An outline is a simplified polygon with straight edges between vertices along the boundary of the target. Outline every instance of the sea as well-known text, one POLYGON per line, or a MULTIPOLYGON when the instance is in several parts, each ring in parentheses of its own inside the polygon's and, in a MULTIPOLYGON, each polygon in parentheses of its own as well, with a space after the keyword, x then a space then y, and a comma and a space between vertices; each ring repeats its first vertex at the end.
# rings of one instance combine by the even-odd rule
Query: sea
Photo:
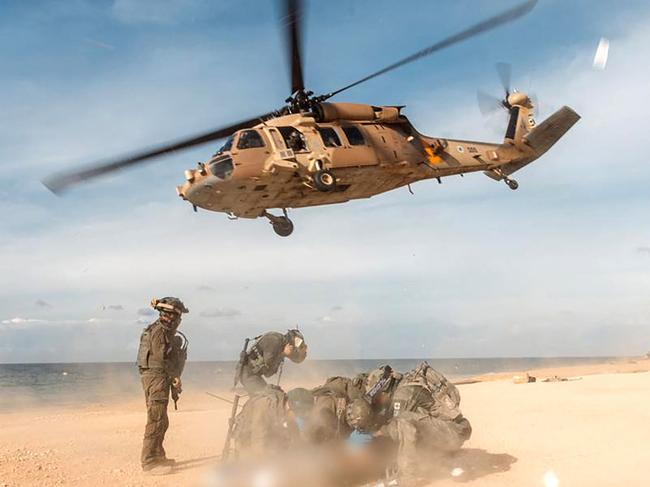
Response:
MULTIPOLYGON (((0 412, 20 411, 25 408, 54 407, 72 407, 113 402, 141 393, 138 370, 134 363, 59 363, 37 364, 0 364, 0 412)), ((619 357, 568 357, 546 358, 468 358, 424 359, 453 381, 477 375, 551 367, 595 364, 619 359, 619 357)), ((390 364, 395 370, 406 371, 416 367, 423 359, 373 359, 369 360, 308 360, 301 364, 286 363, 282 372, 281 383, 315 385, 332 376, 353 376, 361 372, 369 371, 383 364, 390 364)), ((230 361, 218 361, 202 362, 187 362, 183 376, 183 390, 196 390, 218 392, 231 388, 236 364, 230 361)), ((277 377, 268 380, 275 382, 277 377)))

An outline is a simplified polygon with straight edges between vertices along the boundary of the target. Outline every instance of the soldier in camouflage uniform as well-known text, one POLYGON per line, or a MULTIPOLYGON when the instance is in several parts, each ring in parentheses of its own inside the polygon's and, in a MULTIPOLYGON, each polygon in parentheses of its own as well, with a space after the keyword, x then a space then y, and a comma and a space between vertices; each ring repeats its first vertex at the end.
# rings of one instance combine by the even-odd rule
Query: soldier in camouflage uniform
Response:
POLYGON ((251 396, 235 419, 235 423, 232 435, 238 457, 259 459, 265 456, 272 455, 286 450, 299 441, 300 433, 297 418, 302 416, 313 407, 313 397, 310 392, 303 388, 291 390, 287 395, 279 386, 267 385, 264 389, 251 396))
POLYGON ((295 328, 284 334, 277 332, 269 332, 256 338, 252 347, 241 357, 236 382, 241 382, 247 392, 251 395, 265 390, 267 383, 265 379, 276 374, 286 358, 296 363, 300 363, 305 360, 307 353, 307 346, 301 332, 295 328))
POLYGON ((153 323, 145 328, 141 336, 137 362, 145 395, 147 410, 147 419, 140 462, 144 471, 157 476, 170 473, 173 460, 167 458, 163 445, 164 437, 169 424, 167 410, 170 393, 176 402, 181 391, 181 376, 186 358, 186 341, 177 329, 181 322, 181 315, 189 311, 178 298, 167 297, 159 299, 154 299, 151 304, 160 314, 159 318, 153 323))
POLYGON ((453 452, 459 450, 463 444, 471 435, 471 426, 468 420, 464 418, 459 408, 460 402, 460 395, 456 387, 441 374, 430 367, 428 363, 423 362, 414 370, 405 374, 393 390, 391 396, 392 416, 385 426, 379 432, 389 437, 398 445, 397 462, 400 485, 409 485, 418 477, 418 464, 427 465, 428 461, 420 462, 418 456, 427 453, 453 452))
POLYGON ((402 374, 396 371, 389 365, 383 365, 367 374, 360 375, 364 381, 364 398, 370 403, 372 414, 371 431, 375 432, 388 423, 393 416, 392 399, 394 393, 403 378, 402 374))
POLYGON ((304 438, 311 443, 324 443, 329 441, 347 439, 354 429, 347 421, 346 411, 352 402, 363 397, 364 392, 362 380, 337 376, 329 378, 322 386, 314 388, 311 392, 314 398, 313 407, 306 418, 303 433, 304 438))

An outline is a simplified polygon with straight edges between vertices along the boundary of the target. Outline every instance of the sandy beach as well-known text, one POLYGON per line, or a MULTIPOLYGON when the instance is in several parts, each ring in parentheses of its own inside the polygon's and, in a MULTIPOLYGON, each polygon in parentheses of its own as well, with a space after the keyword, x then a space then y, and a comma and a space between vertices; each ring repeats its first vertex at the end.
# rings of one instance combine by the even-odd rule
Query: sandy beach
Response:
MULTIPOLYGON (((650 360, 638 359, 597 365, 526 371, 539 379, 556 375, 573 379, 562 382, 514 384, 512 378, 517 372, 483 376, 475 383, 461 385, 462 409, 473 425, 473 435, 453 464, 466 471, 462 480, 468 485, 493 486, 543 486, 545 475, 549 486, 641 486, 648 485, 646 467, 650 461, 650 449, 647 444, 650 433, 650 360)), ((140 472, 139 455, 145 418, 143 399, 135 396, 121 402, 55 410, 46 408, 28 409, 0 414, 0 487, 73 485, 78 486, 193 486, 217 460, 224 442, 230 406, 199 391, 188 390, 183 394, 178 411, 169 410, 171 426, 166 441, 167 454, 179 461, 175 473, 166 477, 147 477, 140 472)), ((444 475, 432 481, 431 485, 442 486, 456 484, 456 480, 444 475)))

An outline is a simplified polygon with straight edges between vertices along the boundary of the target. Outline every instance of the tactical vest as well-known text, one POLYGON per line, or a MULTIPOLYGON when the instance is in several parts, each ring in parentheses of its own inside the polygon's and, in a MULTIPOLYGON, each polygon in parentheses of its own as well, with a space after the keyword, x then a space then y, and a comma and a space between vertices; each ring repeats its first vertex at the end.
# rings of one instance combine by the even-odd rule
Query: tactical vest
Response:
POLYGON ((246 357, 246 363, 250 371, 254 375, 261 375, 269 377, 275 374, 284 360, 284 356, 282 351, 286 342, 284 338, 281 334, 274 332, 270 332, 259 337, 251 348, 246 357), (273 350, 271 357, 266 361, 264 356, 264 352, 263 348, 269 347, 271 345, 277 345, 277 350, 273 350), (277 339, 277 344, 271 344, 266 340, 277 339))
POLYGON ((152 346, 152 330, 159 322, 154 322, 143 329, 140 339, 140 343, 137 358, 137 365, 140 369, 159 368, 164 368, 164 364, 156 364, 150 363, 150 359, 152 346))
POLYGON ((423 362, 414 370, 405 374, 393 396, 393 416, 397 416, 404 411, 425 413, 437 417, 453 420, 462 415, 459 408, 460 402, 460 395, 458 389, 441 374, 432 368, 427 362, 423 362))
POLYGON ((157 326, 162 328, 161 322, 157 321, 143 329, 141 336, 137 359, 137 366, 141 369, 157 369, 166 370, 169 366, 175 370, 167 370, 167 372, 180 377, 186 362, 187 354, 187 340, 182 334, 176 335, 172 338, 171 343, 168 340, 166 332, 163 330, 159 331, 164 334, 165 342, 165 349, 161 355, 167 358, 167 361, 154 358, 152 351, 152 336, 157 326))

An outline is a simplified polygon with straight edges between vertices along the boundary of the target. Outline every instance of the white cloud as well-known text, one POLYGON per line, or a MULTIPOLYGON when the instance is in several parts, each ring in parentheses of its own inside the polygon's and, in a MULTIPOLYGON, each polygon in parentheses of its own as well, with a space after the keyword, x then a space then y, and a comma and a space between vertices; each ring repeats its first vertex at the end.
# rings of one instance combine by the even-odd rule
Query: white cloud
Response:
POLYGON ((200 312, 200 316, 206 318, 231 318, 239 316, 243 313, 239 310, 231 308, 210 308, 200 312))
POLYGON ((99 318, 77 319, 46 319, 32 318, 14 317, 14 318, 2 320, 1 323, 7 325, 23 325, 36 324, 43 325, 41 324, 54 325, 72 325, 89 324, 106 323, 112 320, 99 318))
MULTIPOLYGON (((138 311, 138 324, 148 324, 155 312, 144 307, 152 296, 179 295, 192 311, 182 324, 192 339, 194 358, 234 358, 243 337, 303 322, 314 356, 407 355, 424 349, 436 355, 533 354, 545 351, 586 354, 638 346, 630 337, 644 335, 641 326, 650 312, 650 263, 638 257, 650 237, 646 227, 650 169, 639 150, 645 144, 648 65, 641 57, 650 38, 642 22, 625 37, 611 36, 612 52, 606 72, 591 71, 589 46, 540 66, 534 87, 548 112, 568 103, 584 117, 550 153, 517 175, 521 185, 517 193, 478 175, 414 185, 415 197, 402 190, 365 201, 290 212, 297 228, 290 239, 275 238, 265 221, 228 221, 221 215, 204 212, 194 213, 173 194, 173 186, 190 156, 179 157, 116 177, 117 181, 94 184, 59 200, 42 194, 36 182, 26 181, 23 194, 3 190, 3 228, 12 228, 0 240, 0 274, 21 279, 0 281, 0 309, 5 316, 32 315, 35 296, 56 296, 56 316, 38 322, 3 320, 4 325, 58 325, 62 348, 76 358, 85 357, 83 347, 65 345, 69 324, 93 325, 84 339, 101 337, 107 359, 121 352, 124 341, 140 332, 130 320, 106 327, 91 317, 73 320, 109 301, 138 311), (215 328, 209 318, 236 317, 242 326, 235 331, 215 328), (114 325, 122 323, 124 336, 113 336, 114 325)), ((215 106, 219 106, 217 125, 235 113, 258 110, 246 93, 256 93, 254 80, 218 78, 223 65, 213 61, 227 52, 162 48, 150 60, 60 96, 30 82, 13 92, 36 96, 32 105, 7 107, 19 128, 15 145, 10 139, 2 150, 8 163, 1 171, 7 178, 26 173, 40 175, 43 166, 62 167, 67 161, 102 155, 211 124, 215 106), (17 158, 29 146, 30 162, 17 158), (151 83, 168 78, 179 84, 151 83)), ((408 109, 423 132, 464 138, 500 138, 479 117, 472 93, 436 87, 414 97, 408 109)), ((271 99, 272 90, 262 86, 259 98, 271 99)))
POLYGON ((15 318, 7 319, 2 321, 2 324, 15 324, 36 323, 42 323, 46 320, 42 320, 29 318, 13 317, 15 318))
POLYGON ((156 315, 157 313, 154 309, 150 308, 139 308, 136 313, 140 316, 148 317, 156 315))

